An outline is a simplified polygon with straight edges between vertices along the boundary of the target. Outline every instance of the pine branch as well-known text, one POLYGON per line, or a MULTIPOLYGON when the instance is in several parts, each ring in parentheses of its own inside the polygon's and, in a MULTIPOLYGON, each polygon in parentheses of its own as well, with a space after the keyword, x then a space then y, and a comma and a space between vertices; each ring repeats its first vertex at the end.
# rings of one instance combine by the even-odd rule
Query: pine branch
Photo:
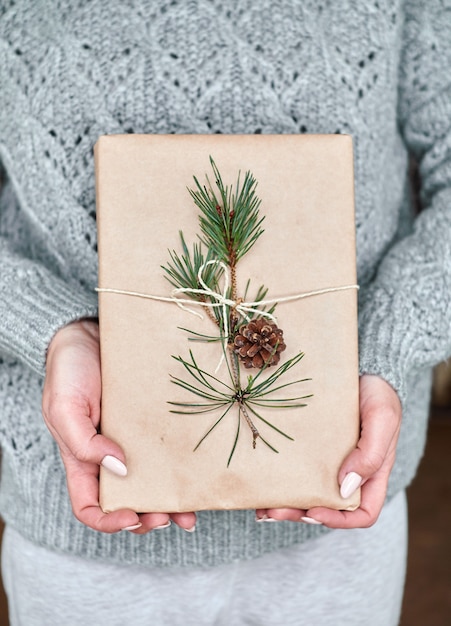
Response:
POLYGON ((237 263, 249 251, 264 232, 262 225, 264 217, 259 214, 260 201, 256 193, 257 181, 251 173, 246 171, 243 182, 239 172, 235 185, 225 185, 214 159, 210 156, 214 185, 207 176, 205 186, 194 176, 195 188, 188 190, 195 204, 200 210, 199 221, 200 231, 199 240, 190 251, 181 232, 180 236, 182 252, 169 251, 170 260, 163 268, 167 281, 185 297, 200 303, 219 330, 218 337, 187 329, 189 341, 220 342, 229 379, 227 383, 200 367, 191 351, 189 361, 177 355, 172 357, 185 369, 185 378, 171 376, 171 382, 193 396, 192 401, 170 401, 171 413, 193 416, 219 411, 220 415, 196 444, 194 451, 204 442, 235 406, 237 417, 237 427, 227 462, 228 468, 235 453, 239 438, 242 418, 251 430, 254 449, 258 439, 273 452, 279 452, 261 433, 260 428, 266 428, 290 440, 294 439, 260 413, 260 409, 297 409, 305 406, 304 401, 311 395, 298 395, 296 386, 310 379, 303 379, 284 382, 283 377, 304 358, 301 352, 278 367, 267 376, 267 370, 272 364, 277 365, 284 349, 283 332, 261 314, 273 314, 276 304, 267 309, 258 303, 266 299, 268 289, 262 284, 257 290, 251 312, 239 313, 238 302, 246 302, 250 288, 250 278, 247 282, 243 299, 237 296, 237 263), (255 376, 248 376, 246 386, 241 385, 240 358, 246 367, 256 367, 260 369, 255 376), (233 302, 221 302, 221 297, 227 277, 230 281, 225 297, 233 302))
MULTIPOLYGON (((213 291, 217 291, 220 279, 223 274, 223 269, 221 265, 209 262, 214 260, 213 254, 212 250, 208 250, 206 256, 203 255, 201 243, 194 243, 192 256, 186 243, 182 232, 179 231, 183 253, 181 256, 174 250, 169 252, 171 260, 166 266, 161 266, 165 273, 166 279, 176 288, 198 290, 204 288, 199 281, 199 272, 202 267, 202 279, 207 286, 213 291)), ((219 309, 206 306, 204 308, 208 315, 216 325, 220 326, 222 322, 222 313, 219 309)), ((199 302, 211 303, 213 301, 205 295, 192 292, 187 294, 187 296, 199 302)))
MULTIPOLYGON (((302 353, 289 360, 285 366, 277 369, 282 371, 278 376, 272 377, 270 384, 262 383, 254 387, 252 383, 259 374, 255 377, 249 377, 247 386, 243 389, 240 384, 238 363, 228 371, 232 379, 233 387, 200 368, 190 350, 191 361, 187 361, 180 357, 172 357, 182 364, 195 382, 191 383, 179 378, 171 377, 173 382, 196 396, 203 398, 207 402, 168 402, 173 406, 181 407, 169 412, 181 415, 193 415, 207 413, 226 406, 225 410, 196 445, 194 451, 199 447, 234 406, 237 406, 238 422, 244 417, 253 434, 253 448, 257 439, 261 439, 263 443, 273 451, 278 452, 276 448, 263 437, 251 419, 249 413, 281 436, 293 441, 292 437, 280 429, 268 419, 262 416, 256 407, 283 409, 294 409, 307 406, 297 401, 312 396, 308 395, 279 398, 268 398, 267 396, 285 387, 305 382, 311 379, 301 379, 276 386, 276 382, 302 358, 302 353), (214 381, 225 387, 229 391, 219 392, 211 381, 214 381)), ((237 426, 237 432, 227 464, 229 466, 236 448, 239 431, 237 426)), ((231 362, 232 364, 236 355, 233 355, 231 362)))
POLYGON ((203 236, 202 240, 208 249, 212 250, 215 257, 226 263, 232 268, 254 244, 264 231, 261 227, 264 217, 259 217, 259 208, 261 201, 256 195, 257 182, 250 171, 246 172, 243 184, 241 186, 239 174, 237 180, 235 193, 232 186, 225 186, 220 173, 212 157, 210 161, 214 175, 219 198, 215 193, 212 185, 207 177, 208 186, 202 186, 195 176, 194 180, 197 190, 188 190, 194 201, 201 211, 200 225, 203 236))

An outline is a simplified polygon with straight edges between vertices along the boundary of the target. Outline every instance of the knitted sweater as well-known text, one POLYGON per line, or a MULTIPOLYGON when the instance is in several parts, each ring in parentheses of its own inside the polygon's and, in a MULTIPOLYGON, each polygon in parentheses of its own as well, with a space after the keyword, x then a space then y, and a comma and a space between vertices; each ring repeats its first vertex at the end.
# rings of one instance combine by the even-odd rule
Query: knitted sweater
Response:
POLYGON ((40 408, 46 350, 54 332, 73 319, 97 315, 97 265, 93 146, 99 135, 113 133, 350 133, 354 139, 358 277, 360 285, 360 371, 381 375, 399 392, 403 406, 403 422, 396 462, 389 484, 389 496, 404 488, 414 476, 423 449, 427 419, 431 366, 451 354, 451 78, 451 6, 449 0, 374 0, 370 2, 317 0, 79 0, 6 0, 0 3, 0 158, 4 179, 0 205, 0 441, 3 449, 0 506, 4 519, 31 540, 54 549, 93 558, 147 565, 209 565, 249 558, 317 536, 326 529, 297 523, 255 524, 253 511, 200 512, 195 534, 184 533, 176 526, 144 536, 123 532, 108 536, 85 527, 72 516, 60 454, 42 420, 40 408), (415 220, 409 185, 409 152, 418 164, 423 212, 415 220))

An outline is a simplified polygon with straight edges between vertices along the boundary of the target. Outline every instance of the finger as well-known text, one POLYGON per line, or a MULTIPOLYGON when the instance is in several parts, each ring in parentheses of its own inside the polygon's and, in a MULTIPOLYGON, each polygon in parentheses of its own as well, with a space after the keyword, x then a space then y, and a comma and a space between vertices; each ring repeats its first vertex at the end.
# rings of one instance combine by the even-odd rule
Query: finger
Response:
POLYGON ((166 513, 139 513, 139 520, 141 524, 141 527, 137 529, 132 531, 135 534, 145 534, 150 531, 163 529, 168 528, 171 524, 170 516, 166 513))
POLYGON ((298 509, 292 508, 274 508, 272 509, 267 509, 266 514, 268 519, 273 519, 277 521, 292 521, 296 522, 300 521, 305 514, 305 510, 298 509))
POLYGON ((133 532, 137 534, 144 534, 150 531, 163 529, 169 527, 172 522, 176 524, 181 528, 190 532, 194 532, 196 521, 196 516, 194 512, 186 512, 182 513, 175 513, 171 514, 161 513, 143 513, 139 514, 139 519, 143 526, 133 532))
POLYGON ((142 524, 141 528, 131 531, 135 534, 144 534, 150 531, 157 530, 162 530, 169 527, 172 522, 188 532, 195 532, 196 516, 192 511, 188 513, 174 513, 170 515, 163 513, 145 513, 139 514, 139 519, 142 524))
POLYGON ((96 464, 82 463, 71 457, 63 458, 66 470, 68 490, 74 514, 79 521, 96 530, 108 533, 114 533, 130 526, 134 526, 140 522, 138 515, 133 511, 125 509, 104 514, 99 505, 98 467, 96 464))
POLYGON ((382 472, 368 480, 362 488, 361 495, 361 503, 358 509, 354 511, 337 511, 323 507, 315 507, 306 511, 306 516, 330 528, 340 528, 344 529, 357 528, 366 528, 372 526, 377 520, 384 504, 386 496, 386 488, 388 477, 388 473, 382 472))
POLYGON ((185 512, 181 513, 172 513, 170 516, 172 520, 176 524, 181 528, 189 532, 193 532, 195 530, 196 520, 196 514, 193 512, 185 512))
MULTIPOLYGON (((68 452, 81 462, 101 464, 105 457, 113 457, 125 465, 125 456, 120 446, 104 436, 98 433, 91 419, 89 407, 86 403, 79 404, 71 400, 62 400, 51 408, 51 413, 46 415, 46 421, 50 431, 63 452, 68 452)), ((114 470, 114 465, 110 464, 109 469, 114 470)))

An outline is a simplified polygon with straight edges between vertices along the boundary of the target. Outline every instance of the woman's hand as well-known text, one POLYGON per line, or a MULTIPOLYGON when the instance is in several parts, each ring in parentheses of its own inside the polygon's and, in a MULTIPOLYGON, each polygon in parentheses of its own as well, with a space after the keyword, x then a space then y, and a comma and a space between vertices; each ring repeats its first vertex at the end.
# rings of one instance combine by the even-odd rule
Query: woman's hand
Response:
POLYGON ((196 518, 194 513, 180 513, 176 514, 152 513, 138 514, 131 510, 125 509, 105 514, 99 506, 99 488, 98 477, 100 464, 121 475, 126 474, 126 460, 123 452, 117 444, 98 433, 100 414, 101 384, 98 323, 94 320, 82 320, 70 324, 58 331, 51 342, 48 351, 42 407, 46 424, 59 447, 62 459, 66 470, 68 489, 74 513, 78 520, 96 530, 110 533, 125 529, 141 534, 153 529, 168 525, 170 519, 186 530, 194 529, 196 518))
POLYGON ((401 422, 401 404, 397 394, 390 385, 378 376, 363 375, 360 380, 360 403, 361 435, 357 446, 344 461, 338 475, 338 480, 342 497, 348 497, 361 485, 361 505, 354 511, 337 511, 322 507, 316 507, 306 511, 297 509, 257 509, 257 519, 267 518, 278 520, 304 521, 308 523, 320 523, 331 528, 347 528, 368 527, 375 523, 380 513, 385 500, 389 476, 395 461, 396 447, 399 435, 401 422))

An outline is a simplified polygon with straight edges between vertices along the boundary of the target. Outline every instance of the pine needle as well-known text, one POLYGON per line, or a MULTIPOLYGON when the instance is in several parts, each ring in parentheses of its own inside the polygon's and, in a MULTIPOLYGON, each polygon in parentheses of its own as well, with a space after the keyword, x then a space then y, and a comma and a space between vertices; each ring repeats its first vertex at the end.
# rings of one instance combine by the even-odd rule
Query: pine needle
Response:
POLYGON ((251 280, 247 280, 243 298, 237 298, 236 265, 243 256, 248 253, 264 232, 262 225, 265 219, 259 212, 261 202, 256 193, 257 181, 249 170, 243 176, 238 172, 235 184, 225 184, 214 159, 210 156, 213 177, 204 176, 207 184, 203 184, 193 175, 194 189, 187 189, 199 212, 200 239, 189 248, 182 232, 179 232, 181 251, 169 250, 169 261, 162 269, 167 280, 174 288, 183 290, 184 296, 199 303, 219 329, 218 336, 182 328, 191 342, 220 342, 226 369, 226 382, 200 366, 191 349, 187 360, 180 356, 172 356, 184 368, 184 378, 170 375, 171 381, 192 397, 192 401, 170 401, 171 413, 188 416, 220 412, 220 416, 212 424, 194 447, 195 452, 234 407, 236 409, 237 425, 227 463, 229 467, 237 448, 243 419, 252 431, 254 448, 258 439, 273 452, 279 452, 254 425, 253 417, 265 428, 293 442, 293 438, 260 412, 261 407, 275 416, 279 410, 305 408, 304 401, 312 395, 299 395, 298 387, 310 379, 302 377, 285 383, 284 376, 302 360, 304 354, 300 352, 268 374, 269 361, 256 374, 248 376, 246 387, 241 385, 240 361, 233 349, 234 338, 243 324, 260 317, 262 313, 274 314, 276 303, 268 309, 258 304, 267 298, 268 288, 260 284, 252 301, 256 304, 248 314, 240 314, 235 304, 238 300, 246 302, 251 288, 251 280), (225 280, 230 277, 226 297, 231 303, 222 303, 219 296, 224 290, 225 280), (287 396, 280 398, 280 391, 287 389, 287 396))

